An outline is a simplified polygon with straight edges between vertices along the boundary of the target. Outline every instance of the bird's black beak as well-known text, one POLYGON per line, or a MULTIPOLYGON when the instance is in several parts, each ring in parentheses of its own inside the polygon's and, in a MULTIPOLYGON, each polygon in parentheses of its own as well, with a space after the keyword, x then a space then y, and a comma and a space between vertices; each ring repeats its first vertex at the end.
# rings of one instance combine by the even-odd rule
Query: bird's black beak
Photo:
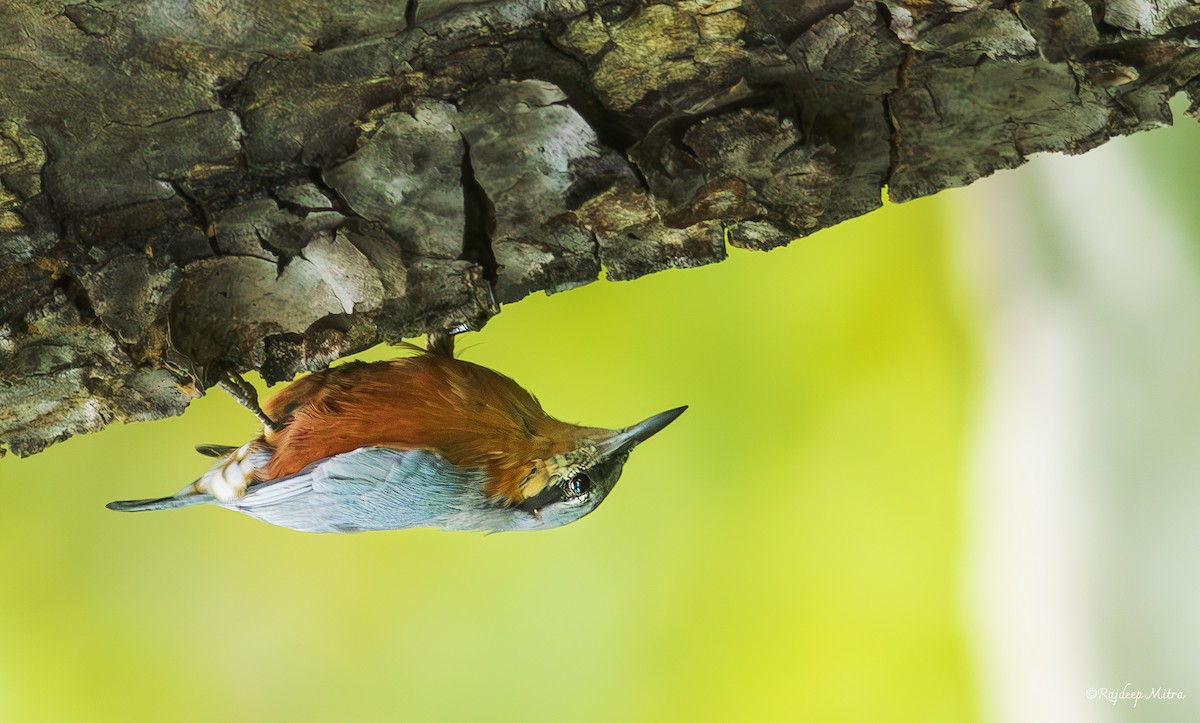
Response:
POLYGON ((617 452, 627 452, 631 450, 638 444, 644 441, 663 429, 682 414, 688 407, 684 406, 656 415, 636 424, 617 431, 610 437, 599 444, 599 452, 606 457, 617 452))

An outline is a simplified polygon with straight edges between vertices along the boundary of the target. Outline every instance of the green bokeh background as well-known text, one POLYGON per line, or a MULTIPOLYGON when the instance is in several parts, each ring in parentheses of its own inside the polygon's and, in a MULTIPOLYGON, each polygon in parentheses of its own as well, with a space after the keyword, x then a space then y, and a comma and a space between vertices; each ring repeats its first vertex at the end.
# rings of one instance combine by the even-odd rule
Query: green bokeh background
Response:
MULTIPOLYGON (((556 531, 484 535, 419 531, 341 536, 304 535, 212 508, 124 517, 103 508, 107 500, 170 493, 208 466, 190 447, 199 442, 238 443, 254 432, 254 419, 217 392, 196 401, 183 417, 75 438, 31 459, 4 459, 0 499, 0 639, 0 719, 236 720, 699 720, 966 720, 972 704, 953 594, 959 517, 956 491, 969 360, 947 301, 936 200, 891 207, 768 254, 737 251, 723 264, 527 299, 506 308, 483 332, 458 338, 462 357, 507 373, 537 394, 551 413, 571 421, 617 427, 684 403, 690 411, 634 456, 615 492, 593 516, 556 531)), ((378 347, 360 358, 383 360, 395 352, 378 347)))
MULTIPOLYGON (((535 296, 505 308, 482 332, 458 338, 462 357, 515 377, 561 419, 618 427, 684 403, 690 411, 634 455, 614 493, 596 513, 566 528, 536 533, 449 534, 423 530, 341 536, 307 535, 268 526, 220 509, 204 508, 131 516, 104 510, 108 500, 169 494, 207 468, 194 443, 239 443, 254 432, 254 419, 218 392, 196 401, 182 417, 74 438, 32 458, 0 461, 0 721, 416 720, 727 721, 972 721, 978 714, 960 595, 964 451, 978 368, 948 263, 944 214, 968 189, 881 210, 767 254, 733 250, 725 263, 620 283, 600 282, 551 297, 535 296)), ((383 360, 395 353, 379 347, 358 358, 383 360)))

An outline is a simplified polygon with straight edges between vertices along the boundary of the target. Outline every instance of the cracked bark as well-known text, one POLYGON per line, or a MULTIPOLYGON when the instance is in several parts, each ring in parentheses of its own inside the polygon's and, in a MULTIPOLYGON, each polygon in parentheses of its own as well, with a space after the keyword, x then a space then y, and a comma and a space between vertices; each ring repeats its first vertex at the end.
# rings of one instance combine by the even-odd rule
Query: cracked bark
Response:
POLYGON ((282 13, 268 0, 166 4, 150 0, 88 0, 67 4, 32 1, 1 4, 0 83, 0 443, 21 455, 109 423, 171 416, 228 372, 258 369, 271 382, 377 343, 457 325, 479 326, 501 304, 538 290, 559 291, 606 276, 613 280, 722 260, 728 243, 764 250, 879 207, 882 186, 898 202, 962 185, 1042 151, 1083 152, 1112 137, 1170 123, 1169 96, 1200 91, 1200 6, 1179 0, 1059 0, 1005 4, 965 0, 864 3, 781 0, 408 0, 311 0, 282 13))

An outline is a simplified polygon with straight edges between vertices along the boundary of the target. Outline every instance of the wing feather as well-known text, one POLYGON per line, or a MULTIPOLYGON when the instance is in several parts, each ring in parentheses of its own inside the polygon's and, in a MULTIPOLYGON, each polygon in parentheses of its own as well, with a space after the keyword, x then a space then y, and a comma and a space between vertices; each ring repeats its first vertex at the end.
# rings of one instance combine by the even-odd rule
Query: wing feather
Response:
POLYGON ((399 450, 382 447, 364 447, 319 461, 293 475, 252 486, 244 497, 227 506, 269 523, 304 531, 329 532, 436 527, 447 529, 493 529, 490 504, 482 494, 482 470, 461 470, 436 453, 428 450, 399 450))

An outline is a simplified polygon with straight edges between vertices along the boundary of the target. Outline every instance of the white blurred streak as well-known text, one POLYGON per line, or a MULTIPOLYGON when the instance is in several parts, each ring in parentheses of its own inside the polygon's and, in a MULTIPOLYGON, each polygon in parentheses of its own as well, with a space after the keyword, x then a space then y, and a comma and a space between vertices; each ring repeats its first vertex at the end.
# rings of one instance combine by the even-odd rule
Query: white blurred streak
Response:
POLYGON ((995 723, 1149 720, 1196 720, 1200 705, 1200 591, 1194 571, 1200 556, 1200 390, 1200 283, 1184 236, 1138 174, 1137 159, 1120 140, 1080 157, 1041 156, 1019 172, 1001 173, 960 193, 953 222, 959 271, 974 321, 983 381, 976 407, 967 496, 966 604, 984 721, 995 723), (1186 701, 1109 702, 1086 698, 1087 688, 1121 688, 1126 683, 1144 691, 1161 685, 1188 693, 1186 701))

